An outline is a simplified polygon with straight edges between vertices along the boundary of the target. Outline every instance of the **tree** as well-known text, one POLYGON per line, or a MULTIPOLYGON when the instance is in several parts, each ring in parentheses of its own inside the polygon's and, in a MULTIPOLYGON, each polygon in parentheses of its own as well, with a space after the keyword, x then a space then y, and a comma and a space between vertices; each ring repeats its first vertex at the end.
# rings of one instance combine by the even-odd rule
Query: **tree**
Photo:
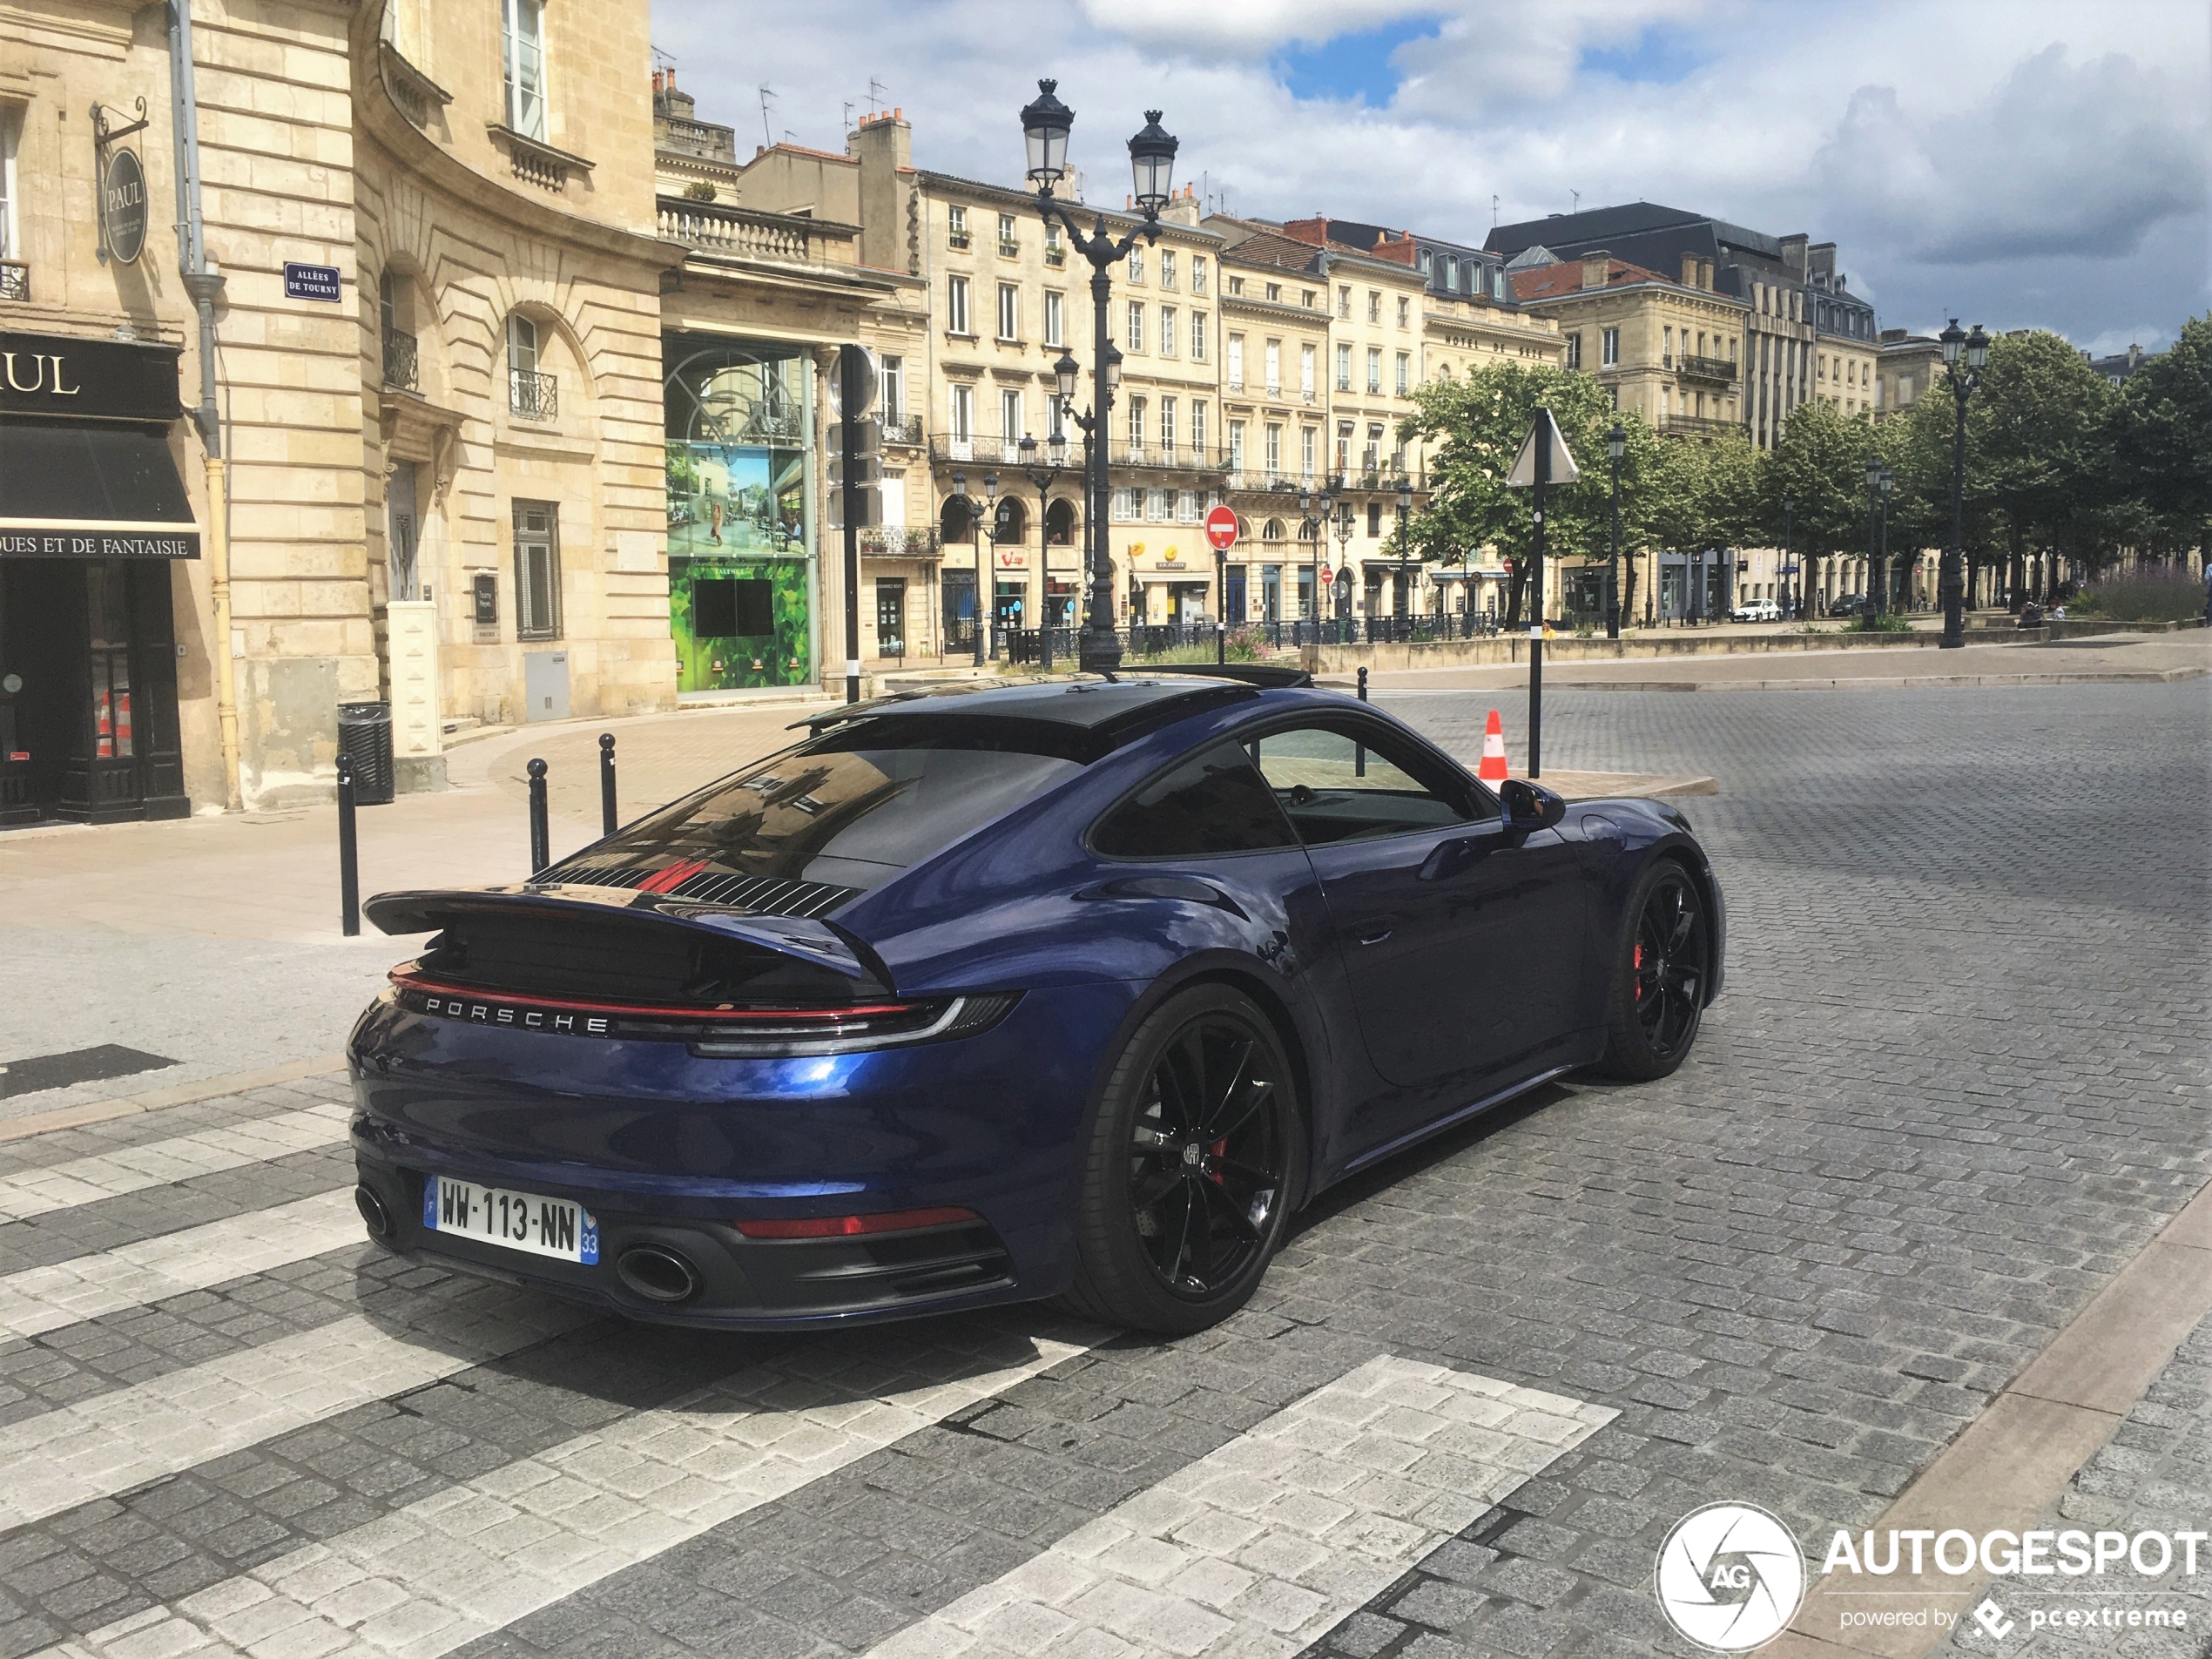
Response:
POLYGON ((2171 349, 2137 366, 2113 408, 2111 450, 2116 496, 2134 507, 2131 544, 2166 551, 2212 545, 2212 314, 2189 320, 2171 349))
POLYGON ((1645 520, 1668 473, 1659 439, 1636 415, 1616 413, 1605 389, 1586 374, 1548 366, 1501 361, 1472 370, 1462 379, 1430 381, 1415 393, 1416 413, 1400 423, 1399 437, 1425 442, 1431 501, 1408 524, 1413 555, 1425 561, 1461 561, 1485 546, 1496 550, 1511 572, 1506 625, 1519 625, 1534 535, 1532 490, 1505 482, 1540 406, 1549 408, 1581 472, 1577 484, 1552 486, 1548 493, 1547 549, 1552 557, 1602 556, 1610 551, 1610 472, 1605 437, 1617 418, 1628 437, 1621 471, 1623 551, 1646 543, 1645 520))
POLYGON ((1864 552, 1868 524, 1865 465, 1875 445, 1874 426, 1869 415, 1844 416, 1832 405, 1816 400, 1791 410, 1764 469, 1765 523, 1770 529, 1782 524, 1787 502, 1794 546, 1807 571, 1804 590, 1809 596, 1818 591, 1817 559, 1864 552))
POLYGON ((2055 334, 2035 329, 1996 339, 1968 409, 1969 482, 1976 495, 2001 517, 2010 562, 2006 585, 2015 610, 2027 595, 2026 563, 2030 552, 2060 552, 2079 536, 2084 509, 2103 504, 2112 492, 2111 412, 2117 395, 2074 347, 2055 334))

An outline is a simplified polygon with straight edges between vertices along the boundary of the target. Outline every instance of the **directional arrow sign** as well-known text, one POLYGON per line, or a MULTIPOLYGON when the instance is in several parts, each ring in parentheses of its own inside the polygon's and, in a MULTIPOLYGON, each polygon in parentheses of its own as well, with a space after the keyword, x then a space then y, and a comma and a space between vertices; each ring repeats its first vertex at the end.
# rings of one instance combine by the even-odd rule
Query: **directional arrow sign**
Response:
POLYGON ((1548 483, 1555 485, 1576 482, 1580 472, 1548 408, 1540 408, 1507 481, 1509 486, 1533 487, 1536 481, 1537 445, 1541 440, 1549 444, 1548 483))

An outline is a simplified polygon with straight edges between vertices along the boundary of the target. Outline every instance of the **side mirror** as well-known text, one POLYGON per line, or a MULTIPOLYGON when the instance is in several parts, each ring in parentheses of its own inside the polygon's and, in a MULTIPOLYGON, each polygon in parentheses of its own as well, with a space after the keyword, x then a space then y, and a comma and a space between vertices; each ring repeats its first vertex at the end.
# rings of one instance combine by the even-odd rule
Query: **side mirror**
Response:
POLYGON ((1503 808, 1505 827, 1510 833, 1525 834, 1555 826, 1563 819, 1566 804, 1562 798, 1537 783, 1510 778, 1500 786, 1499 792, 1503 808))

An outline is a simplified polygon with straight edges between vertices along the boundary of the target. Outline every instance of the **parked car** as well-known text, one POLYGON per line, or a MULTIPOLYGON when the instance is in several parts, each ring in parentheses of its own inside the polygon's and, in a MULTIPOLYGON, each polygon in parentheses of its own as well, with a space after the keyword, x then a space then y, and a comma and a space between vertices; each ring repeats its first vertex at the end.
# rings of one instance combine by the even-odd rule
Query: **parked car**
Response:
POLYGON ((1376 709, 1265 666, 905 693, 820 714, 808 735, 514 885, 382 894, 365 908, 388 934, 435 935, 366 1010, 349 1039, 358 1204, 372 1237, 404 1256, 586 1301, 636 1318, 750 1328, 820 1327, 1052 1297, 1115 1325, 1185 1333, 1221 1320, 1252 1294, 1297 1210, 1334 1183, 1577 1067, 1655 1079, 1680 1067, 1722 982, 1723 900, 1706 854, 1670 802, 1630 799, 1575 804, 1519 779, 1492 791, 1410 728, 1376 709))
POLYGON ((1857 617, 1865 612, 1867 602, 1863 595, 1842 595, 1831 602, 1827 614, 1832 617, 1857 617))
POLYGON ((1780 621, 1782 615, 1778 604, 1770 599, 1756 599, 1739 604, 1730 613, 1730 621, 1739 623, 1762 623, 1780 621))

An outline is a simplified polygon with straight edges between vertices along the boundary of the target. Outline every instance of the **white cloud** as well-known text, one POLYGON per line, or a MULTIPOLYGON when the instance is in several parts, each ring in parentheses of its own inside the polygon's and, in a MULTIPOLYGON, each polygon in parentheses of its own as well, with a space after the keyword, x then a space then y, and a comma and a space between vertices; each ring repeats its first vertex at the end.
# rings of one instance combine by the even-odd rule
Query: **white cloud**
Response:
POLYGON ((750 9, 740 33, 721 0, 656 0, 656 43, 676 54, 705 118, 732 122, 746 148, 760 133, 755 84, 777 87, 776 128, 835 149, 840 102, 862 100, 872 73, 913 121, 921 165, 1013 182, 1020 163, 1017 112, 1040 75, 1055 75, 1078 118, 1072 150, 1095 198, 1118 201, 1128 189, 1122 143, 1154 106, 1182 140, 1181 170, 1249 213, 1290 216, 1321 211, 1480 241, 1496 195, 1504 220, 1641 198, 1707 212, 1765 230, 1837 240, 1855 287, 1877 297, 1885 325, 1922 327, 1954 310, 2000 327, 2043 323, 2084 341, 2162 318, 2161 339, 2208 303, 2207 128, 2202 90, 2212 78, 2212 15, 2157 0, 1865 0, 1852 8, 1811 8, 1787 0, 1557 0, 1542 7, 1436 0, 1090 0, 1049 17, 997 0, 819 0, 804 8, 750 9), (1287 46, 1432 19, 1433 30, 1392 55, 1399 88, 1386 106, 1289 92, 1271 65, 1287 46), (1675 78, 1622 80, 1585 65, 1588 51, 1632 53, 1652 30, 1669 46, 1675 78))

